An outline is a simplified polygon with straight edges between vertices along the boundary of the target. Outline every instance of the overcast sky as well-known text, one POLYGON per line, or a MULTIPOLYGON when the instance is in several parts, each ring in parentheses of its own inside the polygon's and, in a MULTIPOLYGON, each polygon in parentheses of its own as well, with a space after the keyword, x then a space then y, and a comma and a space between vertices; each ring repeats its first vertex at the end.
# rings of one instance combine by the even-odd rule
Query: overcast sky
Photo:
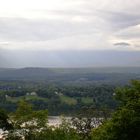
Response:
POLYGON ((0 0, 0 67, 21 67, 36 66, 47 67, 56 66, 60 67, 93 66, 140 66, 140 0, 0 0))

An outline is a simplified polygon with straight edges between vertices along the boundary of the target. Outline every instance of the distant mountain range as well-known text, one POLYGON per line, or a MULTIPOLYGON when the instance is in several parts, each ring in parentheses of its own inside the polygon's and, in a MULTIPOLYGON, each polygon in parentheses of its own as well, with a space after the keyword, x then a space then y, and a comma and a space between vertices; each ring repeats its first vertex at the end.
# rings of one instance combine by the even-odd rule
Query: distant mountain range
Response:
POLYGON ((96 82, 110 82, 108 83, 115 82, 126 82, 132 79, 140 79, 140 67, 114 67, 86 68, 41 68, 30 67, 26 68, 0 68, 0 80, 44 80, 58 82, 71 82, 76 83, 81 82, 79 83, 86 82, 84 83, 89 82, 89 83, 96 82))

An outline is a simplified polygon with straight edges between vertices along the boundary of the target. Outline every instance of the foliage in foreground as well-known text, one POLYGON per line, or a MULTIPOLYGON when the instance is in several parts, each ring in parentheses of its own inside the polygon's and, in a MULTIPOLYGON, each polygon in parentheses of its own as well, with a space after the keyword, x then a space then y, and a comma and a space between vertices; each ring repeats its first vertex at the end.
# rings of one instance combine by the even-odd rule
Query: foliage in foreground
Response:
MULTIPOLYGON (((9 132, 9 133, 6 138, 8 140, 19 140, 23 137, 27 140, 139 140, 140 138, 140 85, 140 81, 132 81, 132 85, 128 87, 122 88, 118 88, 116 91, 116 99, 120 101, 120 106, 112 116, 109 120, 106 121, 97 128, 93 127, 91 127, 91 121, 84 121, 78 120, 78 122, 74 120, 72 125, 70 123, 63 121, 59 128, 56 128, 47 126, 47 111, 45 110, 37 111, 33 111, 32 106, 23 101, 22 102, 21 101, 17 110, 13 115, 12 113, 12 123, 9 124, 13 126, 9 132), (72 127, 73 124, 74 127, 72 127), (89 126, 88 128, 86 127, 89 126)), ((8 116, 4 115, 4 118, 0 118, 2 120, 6 122, 9 120, 8 116)), ((9 130, 7 126, 0 125, 2 126, 0 127, 9 130)))
POLYGON ((121 89, 117 89, 116 93, 116 97, 120 102, 121 105, 119 109, 113 114, 112 119, 106 122, 102 125, 96 129, 92 131, 92 140, 140 140, 140 81, 132 81, 132 86, 121 89))

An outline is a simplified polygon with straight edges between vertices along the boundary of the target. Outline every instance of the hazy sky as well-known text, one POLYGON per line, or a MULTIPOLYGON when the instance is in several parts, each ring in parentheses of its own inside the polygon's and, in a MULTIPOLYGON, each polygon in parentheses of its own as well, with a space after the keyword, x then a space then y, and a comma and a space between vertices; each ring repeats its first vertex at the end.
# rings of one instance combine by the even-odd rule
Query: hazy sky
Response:
POLYGON ((0 0, 0 67, 14 67, 37 66, 82 66, 111 66, 113 65, 140 66, 140 0, 0 0))

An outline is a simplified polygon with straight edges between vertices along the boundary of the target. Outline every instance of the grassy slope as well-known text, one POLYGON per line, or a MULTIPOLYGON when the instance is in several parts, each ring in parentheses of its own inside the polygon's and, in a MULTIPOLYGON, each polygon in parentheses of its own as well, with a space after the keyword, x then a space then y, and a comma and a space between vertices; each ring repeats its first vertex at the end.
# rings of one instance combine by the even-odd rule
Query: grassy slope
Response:
POLYGON ((65 103, 70 105, 74 105, 77 104, 77 100, 73 98, 67 96, 61 95, 63 96, 60 96, 61 101, 65 103))
POLYGON ((93 99, 89 97, 82 97, 82 102, 85 104, 89 104, 93 103, 93 99))
POLYGON ((36 95, 37 96, 33 96, 29 95, 30 96, 25 95, 27 96, 14 97, 8 97, 6 98, 8 102, 9 101, 15 103, 22 99, 29 100, 42 100, 47 102, 49 100, 47 98, 43 98, 36 95))

